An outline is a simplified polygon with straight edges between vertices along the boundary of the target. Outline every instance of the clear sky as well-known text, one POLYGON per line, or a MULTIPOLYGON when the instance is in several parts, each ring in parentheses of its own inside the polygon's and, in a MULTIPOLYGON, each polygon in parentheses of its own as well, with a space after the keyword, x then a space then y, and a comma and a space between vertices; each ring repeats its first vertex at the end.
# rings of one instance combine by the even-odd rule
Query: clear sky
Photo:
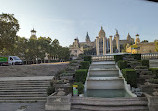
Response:
POLYGON ((131 36, 135 38, 135 36, 138 32, 141 41, 145 39, 146 40, 153 41, 158 38, 158 3, 156 3, 140 0, 0 0, 0 13, 9 13, 14 14, 19 21, 20 26, 21 30, 17 34, 23 37, 29 38, 31 33, 30 34, 30 30, 34 27, 37 32, 37 36, 51 37, 53 41, 56 37, 59 41, 62 46, 69 46, 74 40, 77 36, 81 42, 85 41, 87 30, 89 33, 90 38, 93 42, 97 35, 102 25, 107 37, 115 34, 115 28, 117 29, 120 35, 120 39, 126 39, 128 32, 129 32, 131 36))

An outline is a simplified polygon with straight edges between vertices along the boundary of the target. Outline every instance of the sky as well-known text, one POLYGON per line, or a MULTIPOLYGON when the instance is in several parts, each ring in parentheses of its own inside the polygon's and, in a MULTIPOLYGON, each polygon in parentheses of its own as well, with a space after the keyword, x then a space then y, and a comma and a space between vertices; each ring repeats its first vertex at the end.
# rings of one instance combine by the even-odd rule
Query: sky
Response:
POLYGON ((147 40, 151 42, 158 38, 158 3, 150 2, 142 0, 0 0, 0 12, 5 13, 14 14, 14 18, 18 19, 20 25, 20 29, 18 33, 19 36, 29 38, 31 35, 30 31, 34 28, 37 32, 37 37, 49 37, 53 40, 58 38, 60 45, 64 46, 68 46, 73 43, 74 40, 77 36, 80 42, 84 42, 85 40, 86 34, 88 31, 91 41, 94 41, 100 30, 102 25, 107 37, 116 35, 115 29, 119 31, 120 39, 126 39, 128 32, 134 39, 137 32, 140 36, 140 40, 147 40))

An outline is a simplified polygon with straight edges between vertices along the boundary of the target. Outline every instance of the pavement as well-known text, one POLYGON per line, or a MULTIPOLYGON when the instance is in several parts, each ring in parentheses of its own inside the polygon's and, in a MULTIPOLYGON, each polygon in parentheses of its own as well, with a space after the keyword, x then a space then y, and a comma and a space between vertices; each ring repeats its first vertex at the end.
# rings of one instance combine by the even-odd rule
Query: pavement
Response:
MULTIPOLYGON (((45 108, 45 102, 38 102, 34 103, 0 103, 0 111, 46 111, 45 108)), ((73 109, 69 111, 90 111, 88 110, 83 110, 77 109, 73 109)))

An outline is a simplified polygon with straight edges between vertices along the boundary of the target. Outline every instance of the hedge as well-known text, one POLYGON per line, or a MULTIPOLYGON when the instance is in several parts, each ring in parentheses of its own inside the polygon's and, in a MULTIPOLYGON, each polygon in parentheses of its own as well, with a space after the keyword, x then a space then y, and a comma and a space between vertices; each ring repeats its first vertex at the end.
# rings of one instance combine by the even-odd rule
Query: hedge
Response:
POLYGON ((80 82, 85 83, 88 71, 87 69, 78 69, 77 71, 76 69, 75 76, 75 82, 80 82))
POLYGON ((123 60, 123 55, 114 55, 114 59, 116 63, 117 62, 120 60, 123 60))
POLYGON ((158 79, 150 78, 152 79, 149 79, 150 84, 151 83, 158 84, 158 79))
POLYGON ((133 54, 131 55, 135 58, 133 59, 140 60, 141 60, 141 54, 133 54))
POLYGON ((84 61, 89 61, 91 64, 92 60, 92 56, 84 56, 84 61))
POLYGON ((81 64, 80 69, 89 69, 90 63, 89 61, 81 61, 80 64, 80 66, 81 64))
POLYGON ((120 69, 121 70, 127 68, 127 61, 123 60, 119 60, 118 62, 118 66, 120 69))
POLYGON ((78 92, 79 94, 83 94, 84 92, 84 86, 82 82, 75 82, 74 85, 78 85, 78 92))
POLYGON ((142 67, 143 66, 147 66, 149 69, 149 60, 141 60, 142 67))
POLYGON ((154 73, 157 79, 158 77, 158 68, 151 68, 148 70, 152 71, 153 75, 154 73))
POLYGON ((127 82, 127 83, 131 85, 131 87, 137 87, 137 75, 135 70, 133 69, 122 69, 122 72, 124 77, 127 82))
POLYGON ((54 82, 52 81, 51 80, 50 85, 47 89, 47 94, 48 96, 55 92, 54 82))

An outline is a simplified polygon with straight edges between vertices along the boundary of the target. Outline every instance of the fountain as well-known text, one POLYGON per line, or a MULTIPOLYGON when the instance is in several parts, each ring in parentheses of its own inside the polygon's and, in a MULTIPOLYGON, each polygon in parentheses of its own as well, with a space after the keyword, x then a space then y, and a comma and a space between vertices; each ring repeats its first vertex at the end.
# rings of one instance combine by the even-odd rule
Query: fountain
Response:
POLYGON ((86 80, 85 85, 85 91, 84 96, 87 97, 99 97, 106 98, 123 97, 136 97, 129 89, 129 84, 128 86, 120 71, 117 66, 116 66, 114 61, 101 61, 99 62, 92 62, 92 63, 89 69, 86 80))

